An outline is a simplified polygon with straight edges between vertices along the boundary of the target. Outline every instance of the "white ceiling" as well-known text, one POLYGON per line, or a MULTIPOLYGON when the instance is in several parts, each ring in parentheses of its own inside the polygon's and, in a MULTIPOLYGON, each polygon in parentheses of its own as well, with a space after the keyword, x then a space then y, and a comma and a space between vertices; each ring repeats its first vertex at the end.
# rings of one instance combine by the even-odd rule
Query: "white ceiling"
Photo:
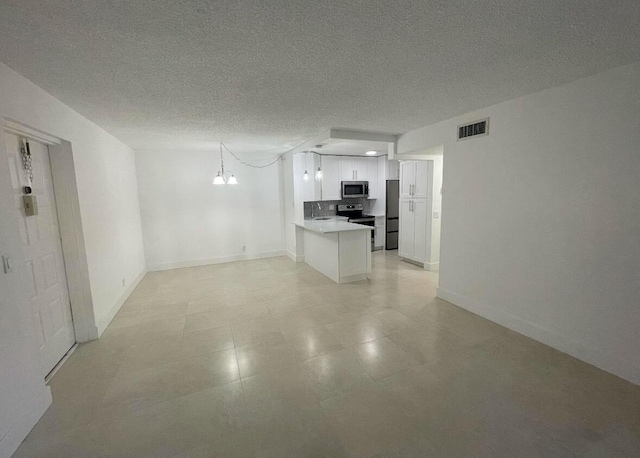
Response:
POLYGON ((134 148, 191 149, 215 147, 220 139, 236 152, 280 153, 331 127, 400 133, 521 95, 560 84, 640 59, 640 2, 636 0, 501 0, 451 1, 355 0, 348 1, 274 0, 140 0, 111 3, 103 0, 3 0, 0 4, 0 60, 27 77, 134 148))

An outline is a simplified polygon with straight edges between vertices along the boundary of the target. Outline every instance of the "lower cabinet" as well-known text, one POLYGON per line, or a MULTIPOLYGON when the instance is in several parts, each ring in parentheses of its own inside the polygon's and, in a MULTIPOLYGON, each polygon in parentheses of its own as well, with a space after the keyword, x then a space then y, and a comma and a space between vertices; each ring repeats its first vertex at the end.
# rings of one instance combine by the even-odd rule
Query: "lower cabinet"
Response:
POLYGON ((376 216, 375 220, 374 243, 375 248, 380 248, 380 249, 384 248, 385 242, 385 215, 381 216, 376 216))
POLYGON ((410 200, 400 200, 400 212, 398 254, 402 257, 415 262, 421 263, 425 263, 427 258, 427 245, 428 203, 426 199, 410 200))

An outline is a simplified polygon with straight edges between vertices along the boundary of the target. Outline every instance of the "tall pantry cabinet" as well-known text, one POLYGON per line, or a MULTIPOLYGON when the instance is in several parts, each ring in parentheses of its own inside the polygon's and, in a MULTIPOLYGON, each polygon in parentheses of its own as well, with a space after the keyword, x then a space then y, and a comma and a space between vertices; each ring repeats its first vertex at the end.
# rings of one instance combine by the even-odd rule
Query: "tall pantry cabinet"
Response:
POLYGON ((427 261, 430 250, 430 220, 432 196, 433 161, 401 161, 399 170, 400 180, 399 231, 398 253, 400 257, 424 265, 427 261))

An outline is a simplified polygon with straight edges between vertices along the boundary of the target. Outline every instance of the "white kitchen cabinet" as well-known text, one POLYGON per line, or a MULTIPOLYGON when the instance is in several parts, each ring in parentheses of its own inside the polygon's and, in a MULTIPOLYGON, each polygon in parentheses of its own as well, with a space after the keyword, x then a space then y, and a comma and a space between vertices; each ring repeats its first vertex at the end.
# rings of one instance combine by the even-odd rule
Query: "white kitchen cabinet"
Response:
POLYGON ((340 172, 342 181, 370 181, 370 171, 372 162, 376 162, 376 169, 377 167, 377 163, 374 158, 361 157, 361 158, 348 156, 340 157, 340 172))
POLYGON ((430 196, 429 188, 430 184, 430 177, 433 161, 415 161, 415 166, 416 168, 414 185, 413 198, 426 198, 430 196))
POLYGON ((335 156, 322 156, 322 169, 323 175, 321 185, 321 200, 327 201, 328 200, 341 200, 341 162, 339 157, 335 156))
POLYGON ((428 203, 426 199, 422 199, 418 200, 413 200, 412 211, 414 218, 414 232, 413 255, 411 259, 417 262, 424 263, 427 261, 427 247, 428 239, 427 235, 428 219, 428 203))
POLYGON ((369 198, 378 198, 380 191, 380 185, 378 176, 378 162, 377 158, 356 158, 349 156, 336 156, 322 155, 322 169, 323 175, 322 182, 320 186, 321 192, 321 200, 341 200, 341 181, 369 181, 369 198))
POLYGON ((429 197, 429 178, 432 161, 402 161, 400 164, 400 198, 425 198, 429 197))
POLYGON ((370 158, 362 157, 364 158, 355 158, 354 161, 355 181, 371 181, 370 172, 370 164, 375 161, 370 158))
POLYGON ((355 166, 355 160, 351 157, 340 157, 340 175, 341 181, 356 181, 355 166))
POLYGON ((400 212, 398 254, 403 258, 423 264, 426 262, 427 254, 428 201, 424 199, 416 200, 400 200, 400 212))
POLYGON ((413 255, 415 218, 412 209, 412 202, 409 200, 401 200, 399 206, 399 230, 398 253, 402 258, 412 259, 413 255))
POLYGON ((400 214, 399 237, 399 255, 403 258, 423 264, 427 262, 428 254, 430 250, 430 212, 432 195, 431 191, 433 170, 433 161, 402 161, 399 168, 400 182, 400 214))
POLYGON ((384 215, 375 217, 374 246, 377 248, 383 248, 385 243, 385 216, 384 215))
POLYGON ((400 198, 412 198, 413 186, 415 183, 415 177, 416 169, 414 161, 401 161, 400 164, 400 198))

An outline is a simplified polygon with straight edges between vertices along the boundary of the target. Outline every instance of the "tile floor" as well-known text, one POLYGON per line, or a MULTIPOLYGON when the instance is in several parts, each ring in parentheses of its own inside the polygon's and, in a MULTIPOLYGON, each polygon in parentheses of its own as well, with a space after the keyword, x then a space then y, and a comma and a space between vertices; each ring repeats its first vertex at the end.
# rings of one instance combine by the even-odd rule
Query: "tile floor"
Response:
POLYGON ((16 453, 17 457, 56 456, 250 457, 431 456, 456 457, 586 456, 591 457, 640 456, 640 388, 435 298, 437 275, 399 261, 394 253, 376 252, 373 257, 373 270, 368 281, 338 286, 305 265, 278 258, 151 273, 144 278, 100 340, 81 345, 50 382, 55 401, 16 453))

